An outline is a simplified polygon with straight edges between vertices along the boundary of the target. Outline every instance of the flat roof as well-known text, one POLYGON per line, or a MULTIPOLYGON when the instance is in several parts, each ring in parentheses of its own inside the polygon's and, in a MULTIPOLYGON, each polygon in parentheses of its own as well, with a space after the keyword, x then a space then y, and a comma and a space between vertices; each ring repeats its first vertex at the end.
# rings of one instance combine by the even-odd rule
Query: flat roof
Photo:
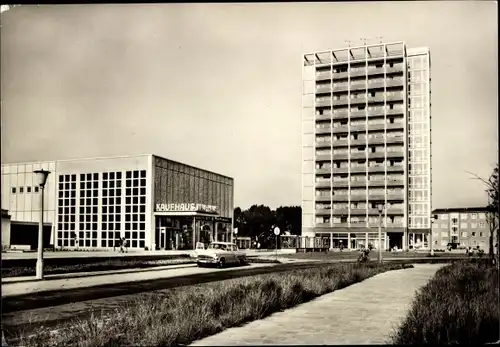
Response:
POLYGON ((70 162, 73 161, 83 161, 100 160, 113 159, 128 158, 149 156, 156 157, 174 163, 199 170, 217 175, 223 177, 227 178, 234 181, 234 178, 229 176, 218 173, 214 171, 207 170, 202 168, 187 164, 174 160, 158 155, 150 153, 152 154, 121 155, 110 156, 92 157, 74 158, 68 159, 46 160, 37 161, 21 162, 2 162, 1 166, 8 165, 20 165, 44 163, 70 162))
POLYGON ((452 208, 445 208, 435 209, 431 212, 434 213, 450 213, 471 212, 486 212, 490 211, 488 207, 454 207, 452 208))

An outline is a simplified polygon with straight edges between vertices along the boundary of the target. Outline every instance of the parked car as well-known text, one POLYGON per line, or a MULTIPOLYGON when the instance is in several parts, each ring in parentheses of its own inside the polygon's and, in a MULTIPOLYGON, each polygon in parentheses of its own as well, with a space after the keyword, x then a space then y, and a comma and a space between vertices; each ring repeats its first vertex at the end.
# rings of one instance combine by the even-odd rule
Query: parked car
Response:
POLYGON ((212 265, 221 268, 225 267, 227 265, 242 265, 246 264, 247 260, 245 252, 239 250, 236 244, 227 242, 213 242, 208 245, 207 249, 201 250, 197 250, 197 264, 199 267, 212 265))

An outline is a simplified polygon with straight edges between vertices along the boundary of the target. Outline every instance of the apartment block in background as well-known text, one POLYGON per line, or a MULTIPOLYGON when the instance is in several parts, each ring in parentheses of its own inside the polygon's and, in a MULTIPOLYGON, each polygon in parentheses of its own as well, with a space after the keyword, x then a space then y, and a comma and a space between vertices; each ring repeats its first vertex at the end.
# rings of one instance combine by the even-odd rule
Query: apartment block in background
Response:
POLYGON ((461 247, 469 247, 476 248, 477 246, 486 251, 488 250, 488 242, 490 231, 486 216, 488 209, 485 207, 478 207, 476 208, 459 208, 437 209, 433 210, 432 214, 437 216, 437 219, 433 221, 432 230, 433 243, 435 249, 446 249, 449 243, 457 243, 461 247))
POLYGON ((407 249, 415 239, 413 247, 428 247, 431 211, 431 114, 430 91, 430 54, 427 48, 408 49, 403 41, 315 52, 303 55, 302 139, 302 236, 324 237, 331 247, 338 247, 341 243, 348 248, 356 248, 370 243, 378 248, 379 204, 384 204, 382 219, 383 235, 381 247, 407 249))

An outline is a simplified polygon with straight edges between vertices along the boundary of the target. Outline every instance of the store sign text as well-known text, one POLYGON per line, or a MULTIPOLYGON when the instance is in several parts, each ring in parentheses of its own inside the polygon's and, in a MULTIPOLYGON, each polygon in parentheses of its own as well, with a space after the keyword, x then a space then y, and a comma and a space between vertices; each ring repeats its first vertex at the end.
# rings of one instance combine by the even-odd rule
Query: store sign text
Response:
POLYGON ((195 203, 183 203, 177 204, 172 203, 168 204, 156 204, 156 211, 161 212, 197 212, 195 211, 202 212, 212 212, 212 213, 217 211, 217 207, 212 205, 199 204, 195 203))

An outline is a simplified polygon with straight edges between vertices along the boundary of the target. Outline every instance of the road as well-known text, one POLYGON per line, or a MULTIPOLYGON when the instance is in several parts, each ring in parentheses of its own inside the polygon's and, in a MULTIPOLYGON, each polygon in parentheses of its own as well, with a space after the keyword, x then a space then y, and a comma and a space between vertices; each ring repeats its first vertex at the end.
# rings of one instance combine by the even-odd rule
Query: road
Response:
POLYGON ((328 265, 332 262, 298 262, 285 264, 253 264, 243 267, 221 269, 195 268, 184 269, 186 275, 136 282, 116 283, 91 287, 48 291, 16 296, 2 297, 2 324, 8 336, 20 329, 30 331, 41 326, 52 327, 60 323, 71 319, 89 317, 91 310, 102 311, 112 310, 122 303, 135 299, 140 295, 151 295, 155 291, 234 278, 277 272, 289 271, 295 269, 302 269, 328 265))

